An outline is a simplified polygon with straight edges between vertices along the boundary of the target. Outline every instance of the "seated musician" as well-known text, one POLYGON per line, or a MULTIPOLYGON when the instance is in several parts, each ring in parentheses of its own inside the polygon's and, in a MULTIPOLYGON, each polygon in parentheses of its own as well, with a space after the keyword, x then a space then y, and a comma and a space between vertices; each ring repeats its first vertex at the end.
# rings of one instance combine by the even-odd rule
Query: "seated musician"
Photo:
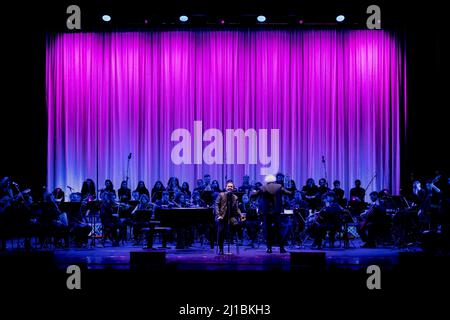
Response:
POLYGON ((189 201, 191 197, 191 193, 189 184, 187 182, 183 182, 181 188, 180 192, 184 194, 185 194, 187 201, 189 201))
POLYGON ((76 247, 82 247, 87 246, 88 238, 89 235, 92 230, 92 228, 88 223, 85 215, 82 214, 81 210, 77 210, 70 216, 69 223, 69 229, 74 241, 76 247))
POLYGON ((425 196, 419 209, 418 215, 420 219, 423 224, 427 224, 431 230, 436 230, 441 221, 440 217, 442 192, 435 184, 438 178, 426 181, 425 196))
POLYGON ((335 193, 337 197, 337 201, 340 206, 345 207, 347 206, 347 200, 345 199, 345 195, 344 191, 341 187, 341 184, 339 180, 335 180, 333 183, 334 188, 331 190, 335 193))
POLYGON ((303 199, 302 193, 300 190, 296 190, 294 194, 294 198, 292 199, 288 208, 294 211, 294 233, 296 236, 300 232, 304 230, 306 220, 309 208, 309 203, 304 200, 303 199))
POLYGON ((341 215, 344 210, 337 202, 337 198, 335 194, 330 191, 325 194, 323 199, 324 203, 324 207, 316 214, 314 223, 311 227, 310 232, 314 239, 313 248, 317 247, 318 249, 322 249, 322 242, 328 232, 331 247, 334 247, 335 235, 339 228, 340 224, 340 219, 341 215))
POLYGON ((361 221, 358 232, 365 243, 362 247, 367 248, 375 248, 377 238, 385 235, 387 231, 388 223, 388 217, 385 208, 381 205, 378 192, 374 191, 370 193, 370 198, 372 203, 366 211, 361 214, 361 221))
POLYGON ((202 192, 204 188, 204 184, 203 179, 197 179, 196 184, 196 189, 195 187, 193 191, 195 192, 195 191, 199 192, 200 195, 201 193, 202 192))
POLYGON ((139 245, 140 243, 140 236, 142 228, 148 227, 149 225, 149 220, 147 220, 151 217, 151 213, 146 217, 144 216, 142 217, 135 214, 139 211, 151 211, 152 209, 152 204, 148 196, 144 194, 144 195, 141 196, 139 204, 134 209, 131 214, 132 218, 133 234, 134 242, 135 240, 134 245, 139 245))
POLYGON ((57 203, 60 203, 65 201, 65 195, 62 189, 58 187, 54 189, 52 193, 54 198, 57 203))
POLYGON ((125 180, 121 182, 121 186, 118 190, 118 193, 119 201, 123 203, 128 203, 131 199, 131 189, 129 188, 126 180, 125 180))
MULTIPOLYGON (((137 195, 137 198, 135 199, 139 200, 142 195, 144 194, 150 197, 150 195, 149 191, 146 187, 144 181, 142 181, 142 180, 138 182, 138 186, 137 187, 132 193, 137 195)), ((134 198, 134 195, 133 196, 134 198)))
POLYGON ((255 242, 256 242, 259 229, 261 223, 259 217, 256 202, 250 200, 249 195, 245 193, 242 197, 242 203, 239 204, 239 208, 241 212, 245 217, 244 228, 246 229, 248 237, 250 241, 250 247, 254 247, 255 242))
POLYGON ((308 204, 311 209, 315 209, 319 208, 321 204, 321 200, 319 190, 315 183, 314 179, 310 178, 308 178, 305 186, 303 186, 302 190, 302 194, 304 198, 304 200, 308 202, 308 204))
POLYGON ((175 177, 171 177, 168 182, 168 184, 166 190, 169 194, 169 198, 172 202, 174 200, 175 196, 179 193, 181 188, 179 184, 179 179, 175 177))
POLYGON ((112 200, 115 200, 116 198, 116 192, 115 192, 113 184, 111 180, 107 179, 106 181, 105 179, 105 186, 100 192, 100 199, 102 199, 102 200, 107 196, 112 198, 112 200))
POLYGON ((181 192, 177 194, 175 198, 175 203, 177 203, 180 208, 190 208, 191 206, 190 202, 188 201, 187 197, 183 192, 182 194, 181 192))
MULTIPOLYGON (((125 238, 126 229, 126 225, 122 223, 117 212, 117 208, 115 207, 115 203, 112 197, 106 197, 102 204, 100 211, 100 216, 104 232, 105 232, 104 236, 110 236, 113 244, 113 246, 118 246, 120 240, 125 238)), ((106 237, 103 239, 106 240, 106 237)))
POLYGON ((66 248, 69 247, 69 227, 66 214, 61 212, 58 207, 51 193, 46 193, 42 207, 42 213, 40 219, 41 232, 40 239, 41 245, 45 244, 45 239, 49 237, 53 238, 55 248, 56 247, 60 247, 60 240, 64 239, 64 244, 66 248))
POLYGON ((96 199, 96 189, 94 181, 91 179, 87 179, 82 183, 81 195, 83 203, 86 203, 92 201, 96 199))
POLYGON ((238 191, 241 192, 248 194, 250 193, 252 189, 252 185, 250 183, 250 177, 248 175, 244 175, 243 177, 243 181, 242 185, 238 188, 238 191))
POLYGON ((320 180, 319 178, 319 185, 318 190, 320 195, 318 196, 321 198, 328 192, 331 190, 328 187, 328 183, 326 179, 325 178, 321 178, 320 180))
POLYGON ((168 191, 164 191, 162 194, 162 196, 161 200, 157 200, 155 203, 156 206, 160 208, 169 208, 178 207, 178 205, 172 201, 170 200, 170 196, 168 191))
POLYGON ((191 206, 194 207, 202 207, 202 208, 206 207, 206 205, 203 200, 202 200, 199 192, 195 191, 192 194, 191 206))
POLYGON ((287 189, 290 193, 291 191, 291 195, 289 195, 289 198, 291 202, 295 195, 295 193, 297 190, 296 184, 295 181, 288 176, 285 177, 287 177, 285 185, 286 185, 286 191, 287 189))
POLYGON ((365 195, 366 191, 365 189, 361 187, 361 181, 358 179, 354 181, 355 187, 350 189, 350 199, 349 197, 350 202, 349 204, 354 214, 359 214, 364 210, 365 206, 365 195))
POLYGON ((151 192, 151 196, 152 202, 156 202, 157 200, 161 200, 162 196, 162 193, 166 190, 162 182, 158 180, 159 181, 156 181, 153 187, 151 192))

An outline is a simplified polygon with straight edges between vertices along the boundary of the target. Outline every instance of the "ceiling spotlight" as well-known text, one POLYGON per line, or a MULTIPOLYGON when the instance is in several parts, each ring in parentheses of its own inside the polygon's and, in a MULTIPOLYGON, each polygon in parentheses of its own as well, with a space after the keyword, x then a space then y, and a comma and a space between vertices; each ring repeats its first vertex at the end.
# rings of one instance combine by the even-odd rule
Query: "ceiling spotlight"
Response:
POLYGON ((111 21, 111 16, 107 15, 103 15, 102 18, 103 21, 107 22, 111 21))
POLYGON ((182 22, 186 22, 190 19, 185 15, 183 15, 179 17, 179 20, 182 22))
POLYGON ((222 25, 226 23, 224 22, 226 21, 222 20, 220 22, 222 25))
POLYGON ((299 20, 299 24, 303 24, 305 22, 303 20, 299 20))
POLYGON ((345 16, 343 15, 339 15, 336 17, 336 21, 339 22, 343 22, 345 20, 345 16))
POLYGON ((266 17, 262 15, 261 15, 257 17, 257 21, 262 23, 266 21, 266 17))

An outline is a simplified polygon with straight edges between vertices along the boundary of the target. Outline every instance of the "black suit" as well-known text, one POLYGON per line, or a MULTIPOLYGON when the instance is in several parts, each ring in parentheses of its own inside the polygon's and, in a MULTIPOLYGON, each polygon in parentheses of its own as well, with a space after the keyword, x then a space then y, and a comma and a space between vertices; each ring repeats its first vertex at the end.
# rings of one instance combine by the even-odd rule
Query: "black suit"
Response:
POLYGON ((280 230, 280 215, 283 211, 283 194, 292 194, 288 191, 281 185, 276 183, 268 183, 260 188, 255 194, 260 195, 260 211, 263 214, 266 228, 266 238, 268 250, 271 250, 275 237, 279 239, 280 246, 280 250, 284 252, 284 240, 282 237, 280 230))

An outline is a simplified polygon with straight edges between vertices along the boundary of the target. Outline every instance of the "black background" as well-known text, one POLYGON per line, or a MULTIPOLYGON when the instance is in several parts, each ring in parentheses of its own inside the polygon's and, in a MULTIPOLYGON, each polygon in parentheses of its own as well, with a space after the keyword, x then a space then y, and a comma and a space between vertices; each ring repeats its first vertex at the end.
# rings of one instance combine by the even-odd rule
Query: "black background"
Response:
MULTIPOLYGON (((107 5, 116 22, 122 22, 122 26, 133 29, 181 27, 175 23, 180 12, 203 13, 190 27, 218 27, 210 24, 225 15, 229 21, 239 21, 240 15, 261 13, 279 15, 281 22, 286 13, 297 13, 306 21, 333 21, 336 11, 345 10, 348 19, 360 25, 365 21, 365 9, 369 3, 381 6, 383 28, 404 33, 407 56, 407 99, 408 103, 407 126, 401 152, 402 185, 407 186, 412 172, 419 176, 433 177, 436 169, 448 170, 448 121, 446 110, 449 106, 449 53, 445 42, 449 39, 445 11, 438 1, 430 1, 417 5, 408 1, 383 2, 379 1, 345 1, 329 3, 317 1, 313 4, 298 3, 294 6, 291 1, 218 1, 219 8, 215 9, 209 4, 213 1, 152 1, 144 7, 136 1, 74 1, 37 1, 31 4, 17 2, 1 5, 2 46, 0 99, 1 107, 1 159, 0 176, 12 176, 16 181, 37 190, 45 184, 47 131, 45 97, 45 32, 65 31, 66 7, 70 4, 79 4, 82 10, 82 30, 105 30, 104 26, 97 24, 99 11, 107 5), (156 24, 145 26, 140 21, 147 17, 146 12, 156 24)), ((406 313, 413 313, 426 296, 442 297, 438 291, 449 277, 444 270, 427 269, 419 274, 404 270, 388 273, 385 278, 383 292, 369 292, 365 287, 366 274, 362 271, 348 274, 333 273, 302 276, 297 273, 186 273, 170 272, 155 278, 109 271, 97 275, 90 273, 86 280, 87 289, 82 293, 66 293, 62 297, 70 305, 94 306, 98 299, 108 301, 98 310, 107 312, 119 309, 127 315, 142 309, 149 319, 155 312, 166 313, 168 318, 176 318, 174 312, 178 305, 189 303, 271 303, 274 307, 273 319, 293 313, 304 315, 308 312, 341 315, 347 318, 358 316, 356 308, 368 304, 367 313, 381 315, 390 312, 387 308, 396 307, 406 313), (124 301, 135 301, 134 307, 124 305, 124 301), (409 305, 402 309, 404 298, 409 305)), ((50 291, 60 292, 64 274, 58 271, 41 280, 50 291)), ((10 285, 23 293, 29 289, 23 277, 23 283, 13 279, 10 285)), ((241 27, 252 27, 253 19, 243 17, 241 27)), ((43 298, 39 293, 41 286, 37 284, 35 292, 30 293, 32 299, 43 298)))

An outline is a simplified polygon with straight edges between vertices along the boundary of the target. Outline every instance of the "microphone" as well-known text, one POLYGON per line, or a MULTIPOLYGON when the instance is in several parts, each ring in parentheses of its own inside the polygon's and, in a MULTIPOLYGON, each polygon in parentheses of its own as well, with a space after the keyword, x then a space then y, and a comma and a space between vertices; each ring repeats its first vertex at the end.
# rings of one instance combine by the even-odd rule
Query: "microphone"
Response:
POLYGON ((129 153, 128 158, 129 159, 131 159, 132 155, 132 153, 129 153))
POLYGON ((13 185, 17 187, 18 185, 16 182, 12 182, 13 185))

